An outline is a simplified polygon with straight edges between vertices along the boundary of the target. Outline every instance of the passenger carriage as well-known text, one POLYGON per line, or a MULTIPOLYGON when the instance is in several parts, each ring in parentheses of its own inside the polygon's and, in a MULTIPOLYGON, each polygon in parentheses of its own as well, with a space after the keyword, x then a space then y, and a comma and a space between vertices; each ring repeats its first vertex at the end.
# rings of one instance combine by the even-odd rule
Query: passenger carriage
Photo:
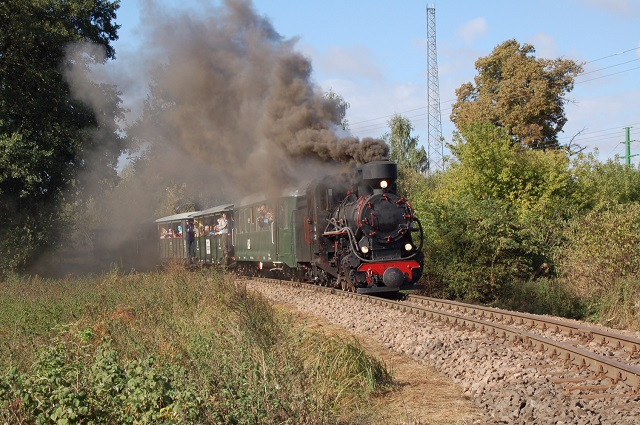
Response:
POLYGON ((265 195, 254 195, 244 198, 236 203, 234 210, 235 224, 232 234, 232 241, 235 252, 235 258, 239 267, 249 273, 256 270, 289 271, 297 267, 294 213, 301 195, 298 191, 290 191, 279 197, 267 199, 265 195))
POLYGON ((222 215, 226 213, 228 224, 228 231, 232 231, 234 222, 233 213, 234 204, 225 204, 191 214, 196 228, 195 257, 195 261, 200 263, 211 264, 221 264, 228 263, 233 255, 233 248, 230 239, 230 234, 217 234, 214 229, 222 215), (227 238, 229 246, 228 258, 225 258, 223 238, 227 238))
POLYGON ((157 234, 159 241, 160 258, 162 262, 173 260, 187 260, 187 254, 185 240, 183 236, 183 230, 186 226, 186 222, 194 216, 198 212, 189 212, 167 216, 156 220, 157 228, 157 234))

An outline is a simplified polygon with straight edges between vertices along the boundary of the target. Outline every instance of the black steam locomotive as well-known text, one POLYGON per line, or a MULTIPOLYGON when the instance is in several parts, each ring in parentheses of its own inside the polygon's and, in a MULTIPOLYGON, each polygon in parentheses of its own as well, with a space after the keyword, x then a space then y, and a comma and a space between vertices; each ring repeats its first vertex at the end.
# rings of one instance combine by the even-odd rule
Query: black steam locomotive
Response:
POLYGON ((422 228, 408 201, 396 194, 397 165, 389 161, 375 161, 363 165, 353 174, 343 174, 328 176, 310 184, 306 188, 283 193, 278 197, 251 196, 232 204, 215 207, 207 210, 167 217, 157 220, 162 259, 177 258, 187 259, 187 245, 180 233, 188 220, 194 220, 196 225, 195 260, 202 263, 223 263, 250 275, 264 273, 311 281, 319 285, 336 287, 361 293, 394 292, 403 289, 418 289, 417 282, 423 271, 422 228), (230 233, 218 234, 213 230, 223 213, 229 222, 230 233))

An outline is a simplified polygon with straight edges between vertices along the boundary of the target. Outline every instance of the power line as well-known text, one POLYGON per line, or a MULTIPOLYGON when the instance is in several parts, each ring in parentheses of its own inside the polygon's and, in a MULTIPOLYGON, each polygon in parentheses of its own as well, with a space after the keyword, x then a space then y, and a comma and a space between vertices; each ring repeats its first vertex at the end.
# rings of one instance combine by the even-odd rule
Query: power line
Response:
MULTIPOLYGON (((373 123, 371 122, 390 118, 396 115, 403 115, 407 113, 427 109, 427 107, 420 107, 382 116, 363 120, 352 123, 350 125, 352 131, 369 131, 387 127, 387 123, 373 123), (365 123, 372 123, 363 126, 358 127, 358 124, 363 124, 365 123)), ((573 83, 575 84, 580 84, 615 75, 635 70, 640 68, 640 66, 625 70, 585 80, 578 80, 573 83)), ((639 47, 632 48, 585 62, 585 64, 596 62, 605 59, 638 50, 640 49, 640 45, 639 47)), ((580 75, 585 75, 590 74, 640 60, 640 58, 635 59, 604 67, 583 73, 580 75)), ((456 99, 450 99, 440 102, 443 103, 452 103, 458 100, 456 99)), ((449 107, 441 112, 451 111, 453 107, 449 107)), ((521 98, 528 97, 525 95, 521 96, 521 98)), ((417 116, 424 115, 425 114, 421 114, 417 116)))
MULTIPOLYGON (((640 125, 640 122, 636 122, 638 123, 634 123, 620 126, 605 128, 607 129, 598 130, 582 133, 582 135, 589 134, 591 134, 603 132, 611 130, 618 130, 625 127, 629 126, 640 125)), ((575 136, 571 136, 567 135, 568 136, 563 136, 558 139, 561 139, 570 138, 575 136)))
POLYGON ((615 56, 623 54, 634 51, 640 49, 640 46, 633 48, 619 52, 615 53, 599 58, 585 62, 585 64, 586 64, 598 61, 609 58, 615 56))
POLYGON ((633 62, 640 60, 640 58, 636 58, 625 62, 618 63, 610 66, 601 68, 594 70, 586 72, 583 72, 583 73, 579 75, 582 76, 593 73, 598 72, 603 70, 608 69, 615 67, 633 62))
POLYGON ((640 69, 640 66, 639 66, 637 67, 636 67, 621 71, 614 73, 608 74, 598 77, 592 78, 592 79, 577 81, 574 83, 576 84, 588 82, 607 77, 619 74, 638 69, 640 69))

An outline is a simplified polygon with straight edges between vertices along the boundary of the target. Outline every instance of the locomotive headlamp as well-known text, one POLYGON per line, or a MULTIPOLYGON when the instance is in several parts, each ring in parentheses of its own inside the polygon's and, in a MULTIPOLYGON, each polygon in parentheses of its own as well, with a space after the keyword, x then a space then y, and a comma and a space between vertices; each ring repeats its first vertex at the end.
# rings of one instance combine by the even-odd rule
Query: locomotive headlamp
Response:
POLYGON ((381 180, 380 182, 380 186, 382 189, 386 189, 388 186, 388 182, 385 180, 381 180))
POLYGON ((368 246, 365 245, 360 248, 362 253, 365 254, 366 254, 370 251, 369 250, 368 246))
POLYGON ((404 247, 406 251, 411 251, 413 248, 412 244, 408 243, 404 245, 404 247))

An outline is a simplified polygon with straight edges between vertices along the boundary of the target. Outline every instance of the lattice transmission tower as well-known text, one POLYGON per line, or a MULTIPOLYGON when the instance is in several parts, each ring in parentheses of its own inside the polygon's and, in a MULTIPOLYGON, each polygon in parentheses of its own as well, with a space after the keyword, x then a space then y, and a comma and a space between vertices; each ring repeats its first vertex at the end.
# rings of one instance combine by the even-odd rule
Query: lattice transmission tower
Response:
POLYGON ((428 172, 432 173, 444 170, 444 146, 442 138, 442 132, 441 115, 439 93, 439 85, 437 59, 436 40, 435 5, 427 5, 427 92, 428 114, 428 141, 427 139, 429 166, 428 172))

